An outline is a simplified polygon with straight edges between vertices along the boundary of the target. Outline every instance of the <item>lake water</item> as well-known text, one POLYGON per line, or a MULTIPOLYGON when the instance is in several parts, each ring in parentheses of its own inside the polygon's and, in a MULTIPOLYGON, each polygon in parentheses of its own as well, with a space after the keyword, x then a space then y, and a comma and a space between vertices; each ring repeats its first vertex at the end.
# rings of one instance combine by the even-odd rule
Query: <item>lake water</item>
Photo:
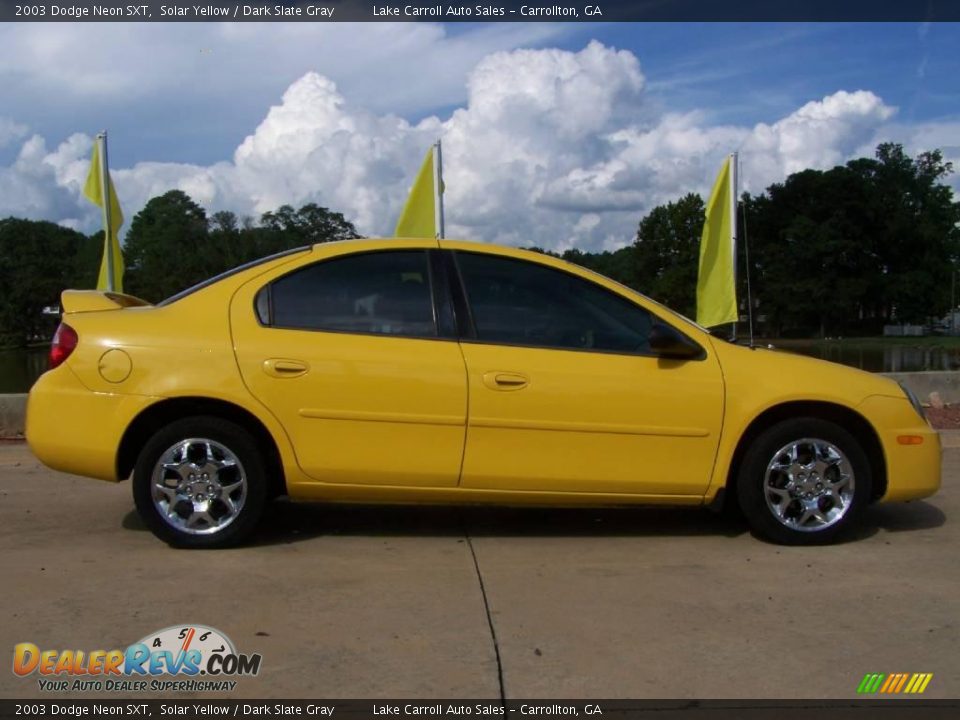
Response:
MULTIPOLYGON (((878 346, 875 342, 860 346, 849 343, 799 343, 790 340, 789 347, 777 346, 779 350, 803 354, 874 372, 904 372, 930 370, 960 370, 960 349, 913 347, 900 345, 878 346)), ((0 350, 0 393, 26 393, 32 384, 47 368, 47 347, 27 350, 0 350)))
POLYGON ((37 348, 26 350, 0 350, 0 393, 20 393, 27 392, 35 380, 48 368, 48 348, 37 348))
POLYGON ((862 345, 850 343, 796 343, 792 340, 788 346, 779 346, 773 341, 774 346, 783 351, 794 352, 873 372, 951 371, 960 369, 960 349, 949 349, 934 347, 915 347, 899 345, 878 346, 875 341, 862 345))
POLYGON ((48 361, 48 347, 25 350, 0 350, 0 394, 9 393, 20 393, 27 392, 35 380, 47 369, 48 361))

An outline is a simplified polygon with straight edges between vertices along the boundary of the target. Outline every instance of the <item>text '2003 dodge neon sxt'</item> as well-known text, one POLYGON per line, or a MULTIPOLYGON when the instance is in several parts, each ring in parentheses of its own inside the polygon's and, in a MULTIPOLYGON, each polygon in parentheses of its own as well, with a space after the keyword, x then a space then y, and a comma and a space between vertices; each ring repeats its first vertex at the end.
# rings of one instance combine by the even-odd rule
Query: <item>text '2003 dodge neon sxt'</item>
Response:
POLYGON ((298 249, 235 269, 155 305, 124 295, 91 291, 64 291, 63 320, 51 346, 51 367, 29 392, 26 439, 39 459, 57 470, 116 482, 131 477, 135 505, 145 524, 161 539, 180 548, 236 545, 253 531, 268 501, 280 495, 303 501, 533 504, 575 506, 649 504, 700 506, 734 502, 758 536, 784 544, 826 543, 847 530, 869 503, 918 499, 935 493, 940 484, 940 443, 915 397, 893 380, 823 361, 728 343, 642 295, 586 269, 534 252, 456 240, 348 240, 298 249))

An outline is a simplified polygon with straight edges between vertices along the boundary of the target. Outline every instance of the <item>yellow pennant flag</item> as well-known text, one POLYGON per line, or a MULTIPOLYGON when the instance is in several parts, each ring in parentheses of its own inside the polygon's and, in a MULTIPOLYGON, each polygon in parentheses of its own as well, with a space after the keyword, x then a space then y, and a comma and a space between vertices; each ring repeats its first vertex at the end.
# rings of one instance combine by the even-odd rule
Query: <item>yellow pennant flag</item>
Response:
POLYGON ((103 196, 104 185, 99 154, 99 142, 94 142, 90 168, 83 191, 84 196, 94 204, 104 210, 104 249, 96 289, 123 292, 122 280, 124 265, 118 237, 118 230, 124 220, 112 181, 107 171, 107 182, 109 197, 109 217, 106 208, 103 196), (112 267, 112 287, 110 281, 110 267, 112 267))
POLYGON ((706 219, 701 237, 697 291, 697 322, 706 328, 736 322, 738 318, 735 287, 735 263, 736 251, 734 206, 736 201, 734 184, 735 156, 726 159, 714 184, 706 209, 706 219))
POLYGON ((435 188, 435 178, 434 155, 436 148, 431 147, 416 177, 400 216, 394 233, 396 237, 425 238, 438 238, 437 221, 437 194, 435 188))

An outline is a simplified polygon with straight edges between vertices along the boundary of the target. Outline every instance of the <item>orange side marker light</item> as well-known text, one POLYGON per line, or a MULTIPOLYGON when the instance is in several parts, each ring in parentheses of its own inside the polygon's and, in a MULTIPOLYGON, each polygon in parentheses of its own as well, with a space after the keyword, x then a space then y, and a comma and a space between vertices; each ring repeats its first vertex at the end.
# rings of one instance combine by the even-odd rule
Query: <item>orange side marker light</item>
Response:
POLYGON ((914 435, 898 435, 897 438, 897 442, 902 445, 918 445, 922 444, 924 440, 922 436, 914 435))

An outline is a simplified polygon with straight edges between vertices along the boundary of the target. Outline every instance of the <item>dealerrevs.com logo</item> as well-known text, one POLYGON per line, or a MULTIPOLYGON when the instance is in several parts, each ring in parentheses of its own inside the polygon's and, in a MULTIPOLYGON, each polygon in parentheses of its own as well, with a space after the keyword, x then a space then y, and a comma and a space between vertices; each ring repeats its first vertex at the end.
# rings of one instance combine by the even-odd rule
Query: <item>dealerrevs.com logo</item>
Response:
POLYGON ((172 626, 151 634, 124 649, 101 650, 41 649, 34 643, 24 642, 14 646, 13 673, 24 678, 37 674, 39 690, 52 692, 73 691, 232 691, 238 682, 233 677, 256 676, 261 668, 262 655, 238 653, 232 641, 222 632, 203 624, 172 626))

